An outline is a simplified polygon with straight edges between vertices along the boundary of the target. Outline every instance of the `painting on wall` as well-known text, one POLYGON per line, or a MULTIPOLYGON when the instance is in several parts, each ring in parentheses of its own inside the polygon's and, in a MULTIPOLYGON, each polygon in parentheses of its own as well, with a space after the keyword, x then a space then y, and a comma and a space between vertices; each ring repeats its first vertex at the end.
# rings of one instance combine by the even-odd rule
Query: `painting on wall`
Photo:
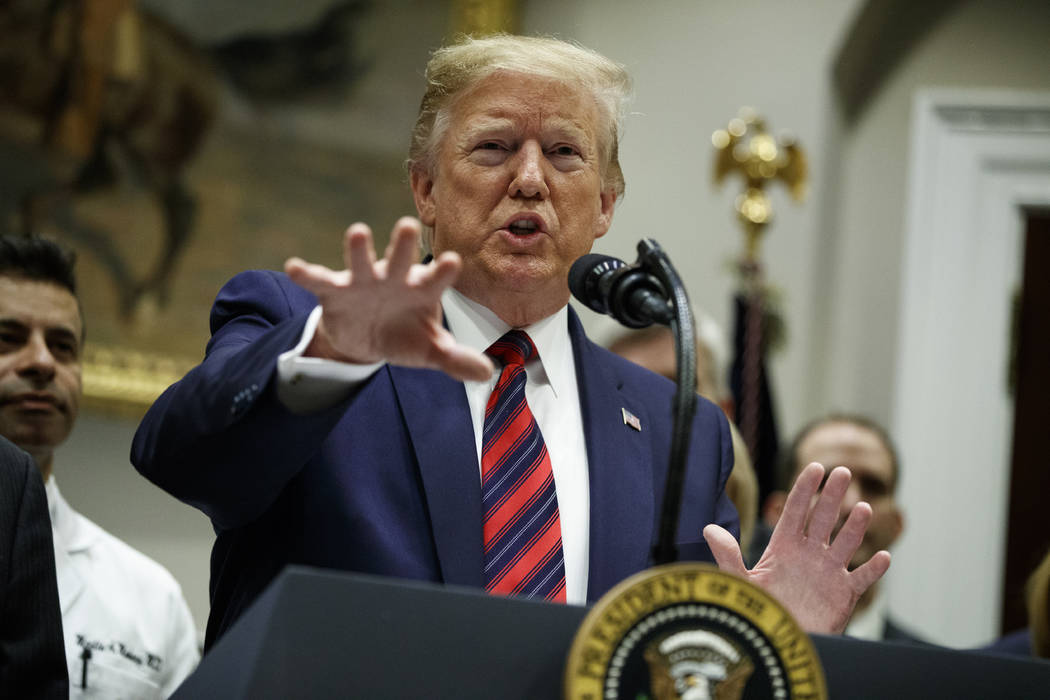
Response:
POLYGON ((96 409, 137 416, 173 381, 201 360, 208 335, 208 310, 220 286, 238 271, 255 268, 278 269, 292 255, 340 268, 342 231, 355 220, 372 224, 380 250, 398 216, 415 212, 403 164, 422 86, 422 70, 429 52, 458 32, 509 28, 515 10, 512 2, 393 0, 306 0, 296 3, 260 0, 247 15, 241 3, 192 0, 176 3, 105 0, 69 3, 14 2, 0 10, 0 165, 0 231, 7 234, 34 232, 57 240, 77 253, 77 277, 88 333, 84 366, 85 404, 96 409))

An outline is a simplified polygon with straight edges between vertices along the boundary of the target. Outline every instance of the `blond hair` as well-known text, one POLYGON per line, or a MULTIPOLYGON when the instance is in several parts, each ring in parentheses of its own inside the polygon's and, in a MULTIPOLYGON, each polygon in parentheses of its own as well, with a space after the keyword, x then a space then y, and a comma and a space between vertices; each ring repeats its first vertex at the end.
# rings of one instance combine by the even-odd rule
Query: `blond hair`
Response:
POLYGON ((604 123, 599 132, 599 149, 603 186, 614 188, 617 197, 622 196, 626 187, 618 158, 618 142, 631 83, 625 68, 594 51, 573 43, 549 37, 533 37, 500 34, 481 38, 466 37, 455 44, 438 49, 432 55, 425 72, 427 86, 412 133, 407 166, 410 172, 417 171, 433 176, 438 148, 449 125, 450 112, 458 97, 487 77, 499 71, 544 77, 581 87, 593 95, 604 123))

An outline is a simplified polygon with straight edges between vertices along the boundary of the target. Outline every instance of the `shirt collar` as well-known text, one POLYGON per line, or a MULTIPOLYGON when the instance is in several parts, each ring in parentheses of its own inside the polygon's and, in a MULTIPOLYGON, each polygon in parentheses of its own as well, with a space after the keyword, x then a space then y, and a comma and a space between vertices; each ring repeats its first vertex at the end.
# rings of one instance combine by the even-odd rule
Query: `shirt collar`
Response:
MULTIPOLYGON (((570 337, 568 331, 568 309, 567 304, 552 315, 521 329, 527 333, 536 347, 539 359, 535 376, 530 369, 530 380, 549 384, 556 397, 573 377, 572 368, 573 357, 570 337)), ((448 326, 458 343, 482 352, 511 328, 488 308, 466 297, 455 289, 449 288, 443 293, 442 304, 448 326)))
POLYGON ((45 483, 45 488, 53 531, 57 539, 66 550, 72 551, 79 548, 83 544, 78 539, 78 531, 75 514, 59 491, 55 477, 51 475, 45 483))
POLYGON ((847 626, 845 634, 851 637, 874 641, 883 641, 888 610, 887 601, 880 588, 875 593, 874 597, 865 609, 854 614, 847 626))

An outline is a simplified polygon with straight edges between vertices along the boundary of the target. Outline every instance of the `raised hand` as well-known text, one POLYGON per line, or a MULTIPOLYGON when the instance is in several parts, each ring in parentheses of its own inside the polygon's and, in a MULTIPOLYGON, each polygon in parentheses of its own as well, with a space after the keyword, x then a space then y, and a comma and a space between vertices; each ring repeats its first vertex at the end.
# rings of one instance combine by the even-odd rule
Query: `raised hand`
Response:
POLYGON ((440 299, 442 292, 452 284, 462 267, 459 256, 451 252, 442 253, 429 266, 415 263, 422 226, 416 218, 403 217, 395 224, 389 245, 382 259, 377 261, 371 229, 363 223, 352 224, 345 234, 343 252, 346 269, 337 271, 296 258, 286 260, 285 271, 292 280, 317 296, 322 309, 322 316, 312 342, 304 354, 360 364, 384 361, 404 366, 439 369, 457 379, 485 380, 491 376, 494 367, 484 354, 458 344, 443 326, 440 299))
POLYGON ((844 467, 836 467, 829 475, 822 490, 820 484, 825 472, 824 467, 814 461, 802 471, 787 497, 784 509, 763 555, 750 571, 743 563, 739 545, 729 532, 717 525, 708 525, 703 533, 720 568, 743 577, 766 590, 781 602, 808 633, 837 634, 844 630, 860 596, 886 572, 890 563, 890 553, 882 549, 852 572, 846 567, 860 544, 871 517, 871 506, 862 502, 855 506, 832 541, 832 534, 838 520, 839 506, 850 482, 850 471, 844 467))

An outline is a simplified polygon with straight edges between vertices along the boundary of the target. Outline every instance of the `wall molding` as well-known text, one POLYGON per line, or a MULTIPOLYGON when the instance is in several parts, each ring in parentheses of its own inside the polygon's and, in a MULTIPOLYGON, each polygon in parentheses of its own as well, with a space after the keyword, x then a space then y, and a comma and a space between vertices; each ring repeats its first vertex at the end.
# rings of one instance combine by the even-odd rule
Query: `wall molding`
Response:
POLYGON ((1010 300, 1020 280, 1025 207, 1050 206, 1050 94, 993 90, 926 89, 916 92, 913 104, 908 195, 902 253, 902 292, 891 427, 904 462, 899 498, 909 525, 894 553, 894 571, 888 586, 894 613, 934 641, 955 646, 975 646, 998 635, 1014 406, 1006 388, 1010 300))

